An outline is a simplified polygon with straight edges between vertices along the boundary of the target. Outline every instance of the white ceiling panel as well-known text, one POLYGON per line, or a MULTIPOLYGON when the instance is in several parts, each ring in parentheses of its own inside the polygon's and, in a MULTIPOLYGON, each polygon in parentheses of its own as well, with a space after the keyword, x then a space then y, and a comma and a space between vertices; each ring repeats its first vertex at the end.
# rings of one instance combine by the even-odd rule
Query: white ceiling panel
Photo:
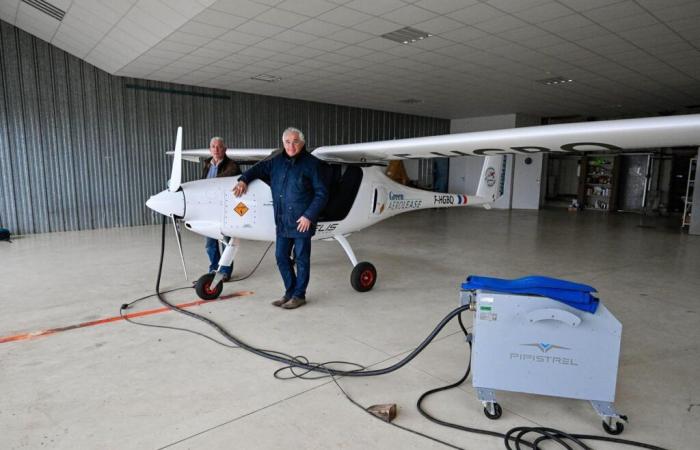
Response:
POLYGON ((277 5, 278 8, 312 17, 317 16, 338 6, 336 4, 323 0, 285 0, 277 5))
POLYGON ((478 3, 478 0, 419 0, 414 3, 414 5, 439 14, 447 14, 472 5, 478 3))
POLYGON ((444 33, 465 27, 466 26, 462 23, 444 16, 438 16, 423 22, 416 23, 414 27, 420 30, 430 33, 434 35, 444 33))
POLYGON ((288 51, 283 54, 278 54, 272 58, 276 60, 285 61, 291 64, 296 62, 305 58, 312 58, 326 52, 324 50, 314 49, 308 47, 302 46, 294 46, 296 47, 288 51))
POLYGON ((216 38, 216 40, 226 42, 231 42, 240 45, 252 45, 265 39, 265 37, 252 35, 242 32, 244 31, 231 30, 216 38))
POLYGON ((237 16, 248 18, 252 18, 260 14, 269 9, 269 6, 247 0, 218 0, 211 5, 209 9, 217 11, 221 11, 227 13, 237 16))
POLYGON ((499 33, 517 29, 527 26, 528 24, 522 20, 509 15, 505 15, 474 24, 474 27, 486 32, 494 34, 498 34, 499 33))
POLYGON ((346 46, 347 44, 338 41, 322 38, 320 38, 309 42, 305 45, 308 47, 317 49, 321 50, 330 51, 336 50, 346 46))
POLYGON ((404 27, 394 22, 392 22, 378 17, 374 17, 366 21, 361 22, 353 26, 354 29, 377 36, 394 31, 398 29, 404 27))
POLYGON ((236 28, 237 31, 248 34, 261 37, 270 37, 278 34, 284 31, 286 29, 278 26, 257 21, 252 20, 243 24, 236 28))
POLYGON ((254 17, 256 18, 254 20, 279 26, 283 28, 289 28, 299 24, 309 19, 309 17, 300 14, 296 14, 290 11, 277 9, 270 9, 254 17))
POLYGON ((569 16, 573 11, 560 3, 551 0, 550 2, 541 4, 530 8, 515 12, 514 15, 529 23, 533 23, 534 24, 549 21, 561 17, 569 16))
POLYGON ((228 29, 232 29, 247 21, 246 18, 223 12, 208 9, 203 11, 193 18, 192 20, 202 24, 228 29))
POLYGON ((411 5, 408 5, 387 13, 383 14, 382 17, 393 22, 398 23, 404 26, 410 26, 433 18, 437 16, 436 14, 428 10, 411 5))
POLYGON ((345 7, 339 7, 318 16, 318 19, 338 25, 346 27, 350 27, 364 21, 371 19, 373 16, 345 7))
POLYGON ((532 9, 544 3, 552 2, 549 0, 520 0, 516 1, 508 0, 487 0, 487 3, 503 11, 511 13, 522 11, 528 9, 532 9))
POLYGON ((477 4, 455 11, 448 15, 452 18, 468 25, 472 25, 477 23, 482 22, 499 17, 505 14, 505 13, 486 4, 478 3, 477 4))
POLYGON ((405 2, 401 0, 352 0, 345 4, 346 6, 365 13, 378 16, 398 9, 407 5, 410 1, 405 2))
POLYGON ((374 36, 368 33, 363 32, 352 29, 345 29, 330 35, 329 38, 343 43, 350 44, 356 44, 370 39, 374 37, 374 36))
POLYGON ((363 47, 352 45, 336 50, 335 53, 342 55, 351 57, 355 58, 356 57, 360 57, 368 55, 374 52, 374 50, 368 49, 363 47))
POLYGON ((225 28, 206 24, 194 21, 190 21, 179 28, 179 31, 199 36, 206 37, 212 39, 221 35, 225 33, 230 30, 225 28))

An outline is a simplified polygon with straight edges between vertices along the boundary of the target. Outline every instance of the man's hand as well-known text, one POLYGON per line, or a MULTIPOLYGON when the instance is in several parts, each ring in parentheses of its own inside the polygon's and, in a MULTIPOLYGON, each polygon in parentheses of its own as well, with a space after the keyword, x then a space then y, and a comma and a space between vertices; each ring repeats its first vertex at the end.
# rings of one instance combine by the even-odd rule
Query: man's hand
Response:
POLYGON ((298 227, 297 225, 297 230, 300 232, 304 232, 308 231, 311 225, 311 221, 307 218, 303 216, 301 216, 297 221, 298 227))
POLYGON ((232 190, 235 196, 239 197, 247 191, 247 185, 244 181, 239 181, 234 187, 232 190))

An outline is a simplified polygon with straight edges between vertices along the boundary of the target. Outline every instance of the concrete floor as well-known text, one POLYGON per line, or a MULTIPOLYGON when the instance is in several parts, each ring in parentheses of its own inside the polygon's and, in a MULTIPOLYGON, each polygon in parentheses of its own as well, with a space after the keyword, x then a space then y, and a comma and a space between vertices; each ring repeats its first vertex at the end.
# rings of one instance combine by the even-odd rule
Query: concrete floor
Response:
MULTIPOLYGON (((399 216, 349 238, 359 259, 372 261, 379 270, 379 282, 371 293, 358 294, 349 286, 350 265, 339 245, 331 242, 314 243, 308 306, 289 312, 268 304, 281 293, 281 283, 271 253, 249 280, 226 284, 224 294, 251 290, 253 294, 190 308, 215 320, 249 344, 307 356, 314 361, 349 360, 378 368, 395 361, 419 343, 442 317, 458 305, 458 287, 468 273, 513 278, 534 273, 570 279, 596 286, 604 303, 624 325, 616 407, 631 419, 621 437, 678 449, 699 448, 700 417, 700 240, 656 219, 554 210, 516 212, 455 209, 418 212, 399 216)), ((373 419, 346 400, 330 380, 277 380, 271 375, 280 365, 237 349, 228 349, 191 333, 144 327, 118 321, 0 345, 0 448, 117 448, 121 449, 254 448, 357 449, 372 448, 437 449, 443 446, 373 419)), ((119 305, 152 292, 157 269, 160 228, 155 226, 26 236, 0 245, 0 337, 118 316, 119 305)), ((498 439, 441 427, 421 418, 414 405, 421 392, 459 379, 465 368, 466 345, 453 322, 425 352, 401 370, 378 378, 340 378, 340 383, 360 404, 398 403, 397 423, 468 449, 500 449, 504 444, 498 439)), ((598 418, 587 402, 514 393, 500 393, 504 414, 499 421, 487 420, 469 382, 460 388, 429 399, 428 409, 445 420, 503 432, 517 425, 542 425, 580 433, 604 435, 598 418)), ((208 326, 172 311, 135 319, 140 322, 188 328, 218 337, 208 326)), ((202 237, 185 232, 184 243, 191 279, 200 275, 206 266, 202 237)), ((169 235, 162 289, 186 286, 172 239, 169 235)), ((244 242, 234 274, 246 274, 263 252, 267 244, 244 242)), ((177 304, 197 299, 189 288, 166 296, 177 304)), ((131 312, 161 307, 155 298, 140 302, 131 312)), ((594 448, 627 448, 592 442, 594 448)))

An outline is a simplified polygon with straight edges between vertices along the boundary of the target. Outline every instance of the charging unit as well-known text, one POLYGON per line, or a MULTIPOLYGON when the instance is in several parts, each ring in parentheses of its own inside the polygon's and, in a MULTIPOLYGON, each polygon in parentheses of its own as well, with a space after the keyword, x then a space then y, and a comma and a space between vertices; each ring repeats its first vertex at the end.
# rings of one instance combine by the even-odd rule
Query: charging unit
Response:
POLYGON ((603 427, 609 434, 620 434, 624 428, 622 423, 626 418, 615 410, 614 405, 622 326, 606 307, 595 300, 594 312, 587 312, 561 301, 542 296, 498 292, 487 289, 469 289, 469 282, 463 285, 460 302, 474 310, 472 358, 472 383, 478 397, 483 402, 485 415, 493 420, 501 416, 502 410, 496 399, 497 390, 588 400, 603 420, 603 427))

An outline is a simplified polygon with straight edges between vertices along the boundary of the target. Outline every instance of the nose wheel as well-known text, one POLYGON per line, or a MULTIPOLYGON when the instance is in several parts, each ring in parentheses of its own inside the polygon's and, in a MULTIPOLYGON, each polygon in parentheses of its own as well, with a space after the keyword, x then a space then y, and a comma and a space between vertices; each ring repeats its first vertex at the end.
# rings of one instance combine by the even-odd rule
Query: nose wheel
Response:
POLYGON ((201 276, 197 281, 195 285, 195 290, 197 294, 201 299, 206 300, 215 300, 220 296, 223 289, 223 282, 219 281, 215 286, 211 286, 215 276, 215 273, 208 273, 201 276))
POLYGON ((377 279, 377 273, 375 268, 370 262, 359 262, 353 269, 351 275, 351 284, 354 289, 359 292, 365 292, 372 289, 377 279))

